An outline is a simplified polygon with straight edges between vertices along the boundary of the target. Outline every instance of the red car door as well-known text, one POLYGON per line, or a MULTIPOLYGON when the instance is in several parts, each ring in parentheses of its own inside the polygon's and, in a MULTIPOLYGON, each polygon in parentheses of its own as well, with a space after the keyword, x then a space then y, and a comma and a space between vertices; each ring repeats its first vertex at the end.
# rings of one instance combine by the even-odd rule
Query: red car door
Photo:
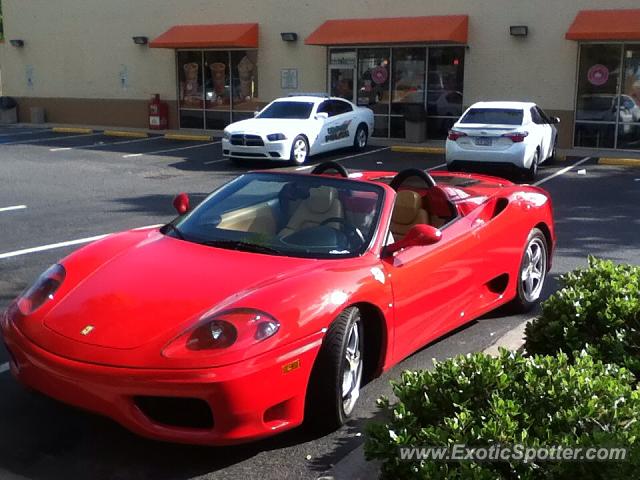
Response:
POLYGON ((382 262, 393 289, 395 318, 394 325, 394 357, 396 361, 405 357, 430 341, 466 322, 465 308, 478 296, 478 291, 475 272, 482 261, 476 244, 478 240, 472 231, 473 218, 463 217, 454 222, 442 231, 442 238, 438 243, 428 246, 411 247, 398 252, 393 256, 385 257, 382 262))

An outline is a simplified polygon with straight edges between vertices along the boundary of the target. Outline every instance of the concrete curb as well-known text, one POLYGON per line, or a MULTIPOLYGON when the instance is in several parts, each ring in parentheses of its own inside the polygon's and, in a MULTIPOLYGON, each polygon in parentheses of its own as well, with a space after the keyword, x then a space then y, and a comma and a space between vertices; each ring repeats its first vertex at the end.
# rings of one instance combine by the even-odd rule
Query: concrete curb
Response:
POLYGON ((164 138, 169 140, 190 141, 210 141, 214 138, 210 135, 202 135, 180 134, 173 134, 169 133, 164 135, 164 138))
POLYGON ((617 166, 640 167, 640 158, 619 158, 607 157, 603 157, 598 159, 598 164, 602 165, 617 166))
POLYGON ((105 130, 101 133, 106 136, 116 137, 133 138, 148 138, 149 134, 145 132, 128 131, 120 130, 105 130))
MULTIPOLYGON (((329 470, 317 478, 317 480, 369 480, 379 478, 380 475, 378 462, 370 462, 365 459, 364 454, 364 445, 360 445, 338 462, 329 470)), ((482 352, 494 356, 498 355, 500 347, 510 350, 521 350, 524 344, 524 333, 526 326, 533 318, 529 318, 500 337, 490 346, 482 352)))
POLYGON ((442 147, 415 146, 399 145, 394 145, 390 147, 392 152, 411 153, 445 154, 445 149, 442 147))
POLYGON ((76 134, 89 134, 94 133, 94 130, 89 128, 63 127, 55 127, 50 130, 55 133, 76 134))

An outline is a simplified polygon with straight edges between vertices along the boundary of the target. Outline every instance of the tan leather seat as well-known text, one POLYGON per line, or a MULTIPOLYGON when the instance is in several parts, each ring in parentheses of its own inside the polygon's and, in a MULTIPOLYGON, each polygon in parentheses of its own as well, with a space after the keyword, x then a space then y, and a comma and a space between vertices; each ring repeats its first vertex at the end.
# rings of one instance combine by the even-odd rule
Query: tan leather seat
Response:
POLYGON ((343 218, 343 209, 336 189, 331 187, 323 186, 309 189, 309 197, 301 202, 296 209, 287 224, 279 233, 280 237, 308 228, 314 227, 319 225, 324 221, 330 218, 343 218))
POLYGON ((410 190, 402 190, 397 193, 396 200, 392 214, 391 225, 390 229, 396 241, 402 239, 413 226, 419 224, 429 224, 429 216, 427 211, 422 208, 422 199, 418 193, 410 190))

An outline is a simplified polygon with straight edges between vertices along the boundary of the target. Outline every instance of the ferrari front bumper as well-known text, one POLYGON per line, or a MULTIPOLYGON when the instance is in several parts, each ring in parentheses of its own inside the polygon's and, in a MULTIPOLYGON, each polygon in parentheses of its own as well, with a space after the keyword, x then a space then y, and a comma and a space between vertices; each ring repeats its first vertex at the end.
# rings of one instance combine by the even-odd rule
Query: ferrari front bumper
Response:
POLYGON ((23 384, 62 402, 109 417, 139 435, 158 440, 190 444, 225 445, 251 441, 295 427, 303 422, 306 387, 311 369, 322 340, 322 332, 290 345, 283 351, 273 351, 238 364, 206 369, 162 370, 123 368, 84 363, 53 354, 35 345, 5 318, 2 322, 3 338, 10 353, 12 374, 23 384), (208 421, 197 422, 208 417, 208 421))

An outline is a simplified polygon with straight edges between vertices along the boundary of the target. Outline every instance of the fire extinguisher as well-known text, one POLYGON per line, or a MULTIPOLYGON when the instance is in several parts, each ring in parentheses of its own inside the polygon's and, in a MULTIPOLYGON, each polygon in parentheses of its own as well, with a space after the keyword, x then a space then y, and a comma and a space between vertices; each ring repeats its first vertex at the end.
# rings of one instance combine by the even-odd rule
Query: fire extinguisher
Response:
POLYGON ((149 128, 151 129, 158 130, 167 129, 168 125, 168 103, 160 101, 160 94, 154 94, 149 104, 149 128))

